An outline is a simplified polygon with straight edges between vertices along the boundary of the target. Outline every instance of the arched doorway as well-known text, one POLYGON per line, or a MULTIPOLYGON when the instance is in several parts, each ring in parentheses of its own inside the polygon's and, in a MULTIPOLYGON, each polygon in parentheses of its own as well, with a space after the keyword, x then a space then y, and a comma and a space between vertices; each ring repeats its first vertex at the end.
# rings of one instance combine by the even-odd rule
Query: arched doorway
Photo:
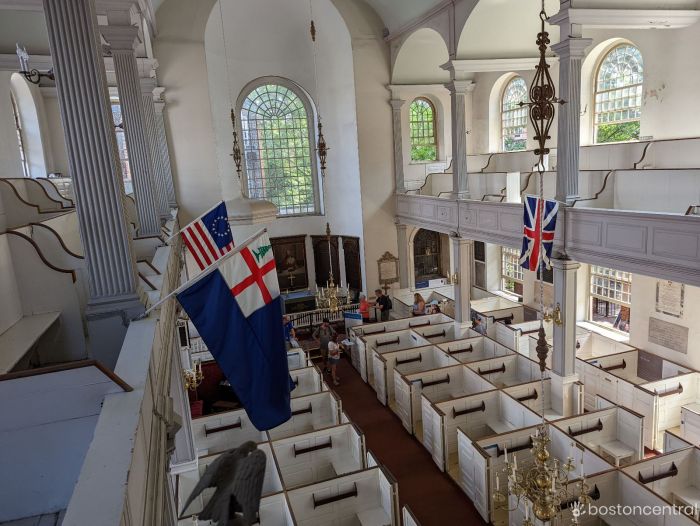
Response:
POLYGON ((421 229, 416 234, 413 241, 414 274, 416 287, 419 283, 445 277, 445 270, 449 265, 449 261, 445 264, 443 253, 443 241, 440 234, 429 230, 421 229))

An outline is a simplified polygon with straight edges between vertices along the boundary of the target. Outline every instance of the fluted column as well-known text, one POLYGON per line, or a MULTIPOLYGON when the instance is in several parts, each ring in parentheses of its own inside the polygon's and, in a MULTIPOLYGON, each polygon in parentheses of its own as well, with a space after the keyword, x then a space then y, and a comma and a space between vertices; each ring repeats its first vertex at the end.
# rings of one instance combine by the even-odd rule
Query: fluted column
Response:
MULTIPOLYGON (((579 165, 581 97, 581 76, 582 62, 585 55, 585 50, 591 43, 592 39, 569 37, 552 46, 552 50, 559 56, 559 71, 558 96, 567 102, 557 107, 558 117, 557 152, 557 173, 556 198, 559 202, 570 204, 579 197, 578 183, 579 175, 579 165)), ((561 23, 562 35, 568 35, 569 23, 561 23)), ((563 20, 568 22, 568 17, 563 20)))
POLYGON ((396 222, 398 251, 399 267, 399 282, 401 288, 409 288, 409 256, 407 232, 407 225, 398 223, 396 222))
POLYGON ((156 120, 157 136, 162 169, 165 179, 168 204, 172 208, 177 206, 177 202, 172 175, 172 170, 170 162, 169 150, 167 140, 165 129, 164 117, 163 113, 165 108, 165 102, 157 100, 154 103, 156 120))
POLYGON ((458 236, 451 236, 450 240, 452 247, 454 264, 456 271, 456 281, 454 285, 455 309, 455 321, 461 324, 466 323, 470 321, 470 303, 473 261, 474 255, 474 244, 473 240, 465 239, 458 236))
POLYGON ((474 82, 470 80, 452 80, 444 86, 450 91, 451 111, 452 149, 453 193, 456 198, 469 198, 467 161, 466 122, 466 99, 473 90, 475 86, 474 82))
POLYGON ((93 0, 43 0, 44 9, 56 81, 57 93, 65 136, 70 170, 74 184, 77 214, 88 274, 89 300, 86 311, 92 356, 102 360, 109 366, 114 365, 122 340, 113 332, 104 330, 107 326, 121 332, 122 339, 129 318, 143 308, 138 300, 134 255, 131 246, 124 210, 122 176, 108 95, 106 77, 93 0))
POLYGON ((156 206, 159 212, 160 217, 164 219, 169 217, 170 213, 170 208, 168 203, 167 190, 158 137, 158 129, 156 123, 156 115, 153 96, 154 89, 156 89, 155 79, 141 79, 141 87, 142 105, 144 112, 144 119, 146 127, 146 134, 149 146, 152 171, 152 181, 156 206))
POLYGON ((390 102, 392 108, 393 130, 394 162, 396 193, 405 193, 406 190, 405 185, 404 166, 403 147, 402 116, 402 108, 406 100, 396 99, 392 99, 390 102))
POLYGON ((139 223, 138 236, 159 235, 161 227, 159 213, 156 204, 152 170, 152 162, 143 107, 141 99, 141 92, 137 61, 134 52, 134 46, 138 41, 138 27, 129 26, 101 26, 101 33, 110 45, 114 63, 120 102, 123 118, 125 136, 134 185, 134 193, 139 223))

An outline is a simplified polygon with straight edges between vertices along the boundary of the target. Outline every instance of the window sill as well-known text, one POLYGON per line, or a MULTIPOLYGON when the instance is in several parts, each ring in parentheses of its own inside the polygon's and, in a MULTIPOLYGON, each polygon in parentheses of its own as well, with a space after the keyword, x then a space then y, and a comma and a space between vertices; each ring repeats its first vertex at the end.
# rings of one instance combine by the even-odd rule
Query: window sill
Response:
POLYGON ((630 337, 629 333, 624 332, 587 320, 577 322, 577 326, 596 333, 600 335, 621 343, 628 343, 630 337))
POLYGON ((414 161, 413 160, 408 163, 410 165, 425 165, 439 163, 445 163, 447 162, 439 159, 435 159, 437 160, 414 161))
POLYGON ((517 295, 517 294, 507 291, 500 290, 496 290, 491 292, 494 294, 500 296, 508 300, 519 303, 522 303, 523 300, 522 297, 517 295))

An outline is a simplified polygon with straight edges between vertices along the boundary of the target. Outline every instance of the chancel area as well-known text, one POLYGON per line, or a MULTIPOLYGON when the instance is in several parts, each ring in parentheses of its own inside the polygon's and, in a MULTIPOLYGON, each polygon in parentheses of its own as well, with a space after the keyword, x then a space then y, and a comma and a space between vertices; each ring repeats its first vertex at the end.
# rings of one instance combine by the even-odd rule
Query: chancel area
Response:
POLYGON ((417 526, 475 524, 531 526, 688 526, 700 523, 700 115, 700 1, 690 0, 0 0, 0 473, 0 526, 417 526))

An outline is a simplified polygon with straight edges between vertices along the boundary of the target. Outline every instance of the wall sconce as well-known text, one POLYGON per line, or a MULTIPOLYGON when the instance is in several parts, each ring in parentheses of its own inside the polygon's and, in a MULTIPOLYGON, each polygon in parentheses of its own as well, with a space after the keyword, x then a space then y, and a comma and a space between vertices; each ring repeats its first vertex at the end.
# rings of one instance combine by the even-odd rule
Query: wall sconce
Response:
POLYGON ((547 322, 551 322, 558 326, 562 326, 563 324, 561 313, 561 308, 559 303, 557 303, 554 309, 550 311, 546 311, 543 315, 543 319, 547 322))
POLYGON ((20 69, 19 73, 23 75, 27 81, 38 86, 40 84, 41 78, 47 78, 51 80, 55 80, 53 68, 44 73, 36 69, 30 69, 29 64, 29 54, 24 47, 20 48, 19 44, 16 44, 16 53, 18 57, 20 65, 20 69))
POLYGON ((190 390, 194 391, 202 382, 204 377, 201 364, 199 360, 194 363, 194 368, 190 370, 184 370, 183 372, 184 386, 186 390, 190 390))
POLYGON ((454 285, 458 285, 459 283, 459 274, 457 273, 453 273, 455 274, 451 274, 448 278, 448 284, 454 285))

